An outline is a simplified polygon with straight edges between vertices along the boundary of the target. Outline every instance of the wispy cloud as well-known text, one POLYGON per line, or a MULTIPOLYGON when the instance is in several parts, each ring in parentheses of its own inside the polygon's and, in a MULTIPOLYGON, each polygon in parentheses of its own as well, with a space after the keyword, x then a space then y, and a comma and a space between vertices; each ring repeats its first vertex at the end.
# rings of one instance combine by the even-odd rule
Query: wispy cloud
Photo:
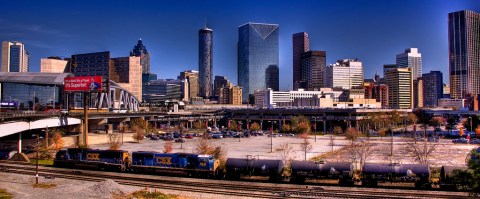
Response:
POLYGON ((36 24, 12 24, 7 21, 3 19, 0 19, 0 30, 5 33, 2 34, 19 34, 26 33, 43 34, 55 36, 60 37, 69 37, 74 36, 74 35, 66 33, 62 31, 49 28, 42 25, 36 24))

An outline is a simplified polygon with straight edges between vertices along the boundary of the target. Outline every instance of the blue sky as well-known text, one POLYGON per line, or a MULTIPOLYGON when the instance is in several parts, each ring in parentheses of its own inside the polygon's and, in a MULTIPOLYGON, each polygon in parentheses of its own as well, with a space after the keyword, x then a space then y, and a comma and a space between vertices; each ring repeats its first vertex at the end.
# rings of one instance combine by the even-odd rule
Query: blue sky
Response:
POLYGON ((51 56, 69 57, 73 54, 103 51, 110 51, 113 57, 127 56, 140 36, 151 53, 152 72, 157 73, 160 78, 175 78, 181 71, 189 69, 198 70, 198 29, 203 27, 205 18, 209 27, 214 30, 214 56, 213 65, 214 75, 226 75, 232 82, 237 83, 237 67, 236 48, 238 37, 238 26, 248 22, 275 23, 280 25, 280 89, 292 88, 292 44, 291 37, 293 33, 305 31, 309 33, 311 50, 327 50, 327 64, 343 58, 358 58, 364 62, 365 78, 372 78, 376 70, 381 74, 383 64, 395 63, 395 55, 410 47, 417 47, 422 54, 424 73, 433 70, 441 70, 444 74, 444 80, 448 83, 448 50, 447 13, 465 9, 480 12, 480 0, 333 0, 329 1, 317 0, 267 0, 217 1, 211 0, 199 1, 188 0, 106 1, 48 1, 20 0, 18 1, 2 1, 0 9, 0 40, 14 40, 24 42, 31 55, 31 71, 39 71, 40 58, 51 56))

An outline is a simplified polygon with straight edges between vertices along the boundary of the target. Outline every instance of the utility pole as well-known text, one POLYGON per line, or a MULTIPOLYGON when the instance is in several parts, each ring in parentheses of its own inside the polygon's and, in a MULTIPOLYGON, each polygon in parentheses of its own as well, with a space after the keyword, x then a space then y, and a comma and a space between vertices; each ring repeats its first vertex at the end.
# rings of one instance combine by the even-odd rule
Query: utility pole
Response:
POLYGON ((40 147, 39 144, 39 140, 40 134, 37 134, 37 142, 36 157, 36 173, 35 171, 36 175, 35 173, 36 184, 38 184, 38 176, 39 178, 38 171, 38 166, 39 166, 38 164, 39 156, 38 152, 40 147))
POLYGON ((84 92, 84 117, 85 115, 84 122, 84 141, 85 147, 88 146, 88 100, 88 93, 90 92, 84 92))
POLYGON ((317 142, 317 130, 316 132, 317 120, 316 122, 317 117, 315 115, 314 119, 315 123, 314 121, 314 132, 315 142, 317 142))

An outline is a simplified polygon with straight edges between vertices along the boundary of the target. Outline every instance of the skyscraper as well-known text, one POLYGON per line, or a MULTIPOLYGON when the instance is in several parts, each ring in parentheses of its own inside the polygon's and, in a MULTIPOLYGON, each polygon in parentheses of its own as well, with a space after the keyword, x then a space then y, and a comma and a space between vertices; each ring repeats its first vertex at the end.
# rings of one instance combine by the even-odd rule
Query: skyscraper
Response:
POLYGON ((270 88, 275 91, 279 91, 279 69, 277 65, 269 65, 266 70, 265 72, 265 76, 266 88, 270 88))
POLYGON ((130 56, 140 57, 140 64, 142 67, 142 74, 149 74, 150 72, 150 55, 146 48, 143 44, 141 37, 138 41, 136 46, 134 46, 134 49, 130 52, 130 56))
POLYGON ((453 12, 448 14, 448 20, 449 66, 451 97, 455 99, 463 99, 467 96, 472 96, 480 93, 480 14, 469 10, 464 10, 462 11, 453 12))
POLYGON ((326 69, 326 51, 312 51, 314 50, 303 53, 302 56, 301 63, 302 63, 301 67, 302 77, 301 81, 305 84, 303 88, 311 91, 315 90, 319 90, 325 86, 325 78, 324 80, 326 69))
POLYGON ((401 54, 396 55, 396 66, 399 68, 408 68, 406 67, 412 68, 413 81, 422 76, 422 60, 421 53, 418 52, 418 48, 407 48, 404 53, 399 53, 401 54))
POLYGON ((181 80, 186 80, 188 84, 187 93, 188 91, 188 98, 193 98, 198 97, 199 92, 199 88, 198 75, 199 75, 198 71, 191 70, 187 70, 180 73, 180 76, 177 78, 181 80))
POLYGON ((340 87, 344 89, 350 89, 353 87, 358 87, 362 85, 364 81, 363 67, 361 61, 357 59, 354 60, 350 59, 345 59, 341 60, 338 60, 336 64, 332 64, 326 67, 325 77, 325 81, 326 85, 324 86, 331 88, 340 87))
POLYGON ((422 78, 423 80, 423 95, 424 101, 423 105, 426 107, 436 107, 438 104, 438 99, 443 98, 443 76, 441 72, 439 71, 430 71, 430 73, 423 74, 422 78))
POLYGON ((301 32, 299 33, 293 34, 293 90, 298 90, 298 88, 303 88, 306 86, 302 85, 302 54, 305 52, 309 51, 309 38, 307 33, 305 32, 301 32))
POLYGON ((205 98, 209 98, 213 95, 212 88, 212 76, 213 68, 212 70, 213 58, 213 30, 206 27, 199 30, 199 76, 200 96, 205 98))
POLYGON ((390 108, 401 109, 413 109, 413 94, 412 96, 413 89, 413 85, 411 68, 398 68, 386 71, 385 78, 388 88, 388 99, 390 108))
POLYGON ((29 53, 26 49, 24 44, 20 42, 14 41, 11 42, 7 41, 3 41, 2 43, 1 68, 1 72, 28 72, 29 70, 29 53))
POLYGON ((224 87, 228 87, 230 83, 230 81, 226 78, 228 77, 222 76, 215 76, 214 81, 214 95, 218 97, 219 95, 220 97, 220 89, 224 87))
POLYGON ((279 24, 249 23, 239 26, 238 57, 238 83, 241 88, 242 86, 242 100, 247 102, 249 94, 254 94, 254 90, 265 90, 267 85, 266 78, 267 67, 271 65, 279 66, 279 24))

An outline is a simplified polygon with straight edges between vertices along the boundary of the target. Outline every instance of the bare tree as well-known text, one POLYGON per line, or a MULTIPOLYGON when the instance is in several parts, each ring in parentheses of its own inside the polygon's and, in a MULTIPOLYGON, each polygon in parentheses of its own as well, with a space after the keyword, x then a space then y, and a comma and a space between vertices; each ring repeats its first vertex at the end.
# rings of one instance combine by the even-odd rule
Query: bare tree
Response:
POLYGON ((413 141, 409 142, 406 147, 406 151, 412 153, 416 160, 421 164, 427 164, 429 159, 432 155, 438 145, 439 144, 434 142, 432 143, 428 143, 426 139, 424 137, 424 141, 422 143, 413 141))
POLYGON ((302 143, 300 143, 300 147, 301 151, 303 151, 305 155, 305 160, 307 160, 307 153, 313 149, 312 145, 309 140, 309 133, 303 133, 299 136, 303 139, 302 143))
POLYGON ((336 137, 332 135, 330 135, 329 140, 329 146, 331 146, 331 152, 335 151, 334 150, 335 142, 336 137))
POLYGON ((111 150, 118 150, 122 144, 121 140, 121 136, 118 134, 112 134, 114 133, 106 135, 108 136, 108 142, 110 151, 111 150))
POLYGON ((290 144, 286 143, 282 144, 280 144, 275 150, 280 156, 285 166, 289 168, 290 164, 294 157, 293 157, 295 154, 295 150, 290 144))
POLYGON ((348 148, 350 154, 354 161, 357 162, 357 160, 360 164, 360 168, 362 168, 364 164, 373 153, 374 149, 374 144, 369 141, 363 140, 365 141, 363 141, 356 143, 352 143, 348 148))
POLYGON ((163 152, 165 153, 169 153, 173 151, 173 145, 172 141, 166 141, 164 145, 164 147, 163 152))

